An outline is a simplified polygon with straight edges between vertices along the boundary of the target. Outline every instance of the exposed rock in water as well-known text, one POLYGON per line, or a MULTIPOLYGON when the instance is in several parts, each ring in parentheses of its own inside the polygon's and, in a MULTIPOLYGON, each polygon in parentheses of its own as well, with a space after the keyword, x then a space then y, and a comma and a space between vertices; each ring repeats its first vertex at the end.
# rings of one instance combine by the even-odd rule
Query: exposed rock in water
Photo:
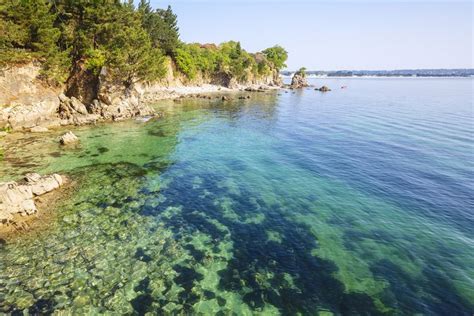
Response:
POLYGON ((332 90, 326 86, 322 86, 321 88, 317 88, 314 90, 316 90, 323 92, 327 92, 332 90))
POLYGON ((26 175, 23 183, 12 182, 0 183, 0 223, 5 224, 12 220, 15 214, 19 214, 23 216, 34 214, 37 210, 34 199, 36 197, 52 191, 63 185, 63 178, 57 174, 46 176, 41 176, 35 173, 31 173, 26 175))
POLYGON ((79 140, 76 135, 75 135, 70 131, 60 137, 59 140, 60 144, 65 145, 78 142, 79 140))
POLYGON ((303 87, 308 87, 309 85, 308 83, 305 75, 299 72, 298 72, 293 76, 291 84, 291 88, 296 89, 305 88, 303 87))
POLYGON ((263 87, 256 88, 252 87, 248 87, 244 89, 244 91, 251 92, 264 92, 267 90, 263 87))

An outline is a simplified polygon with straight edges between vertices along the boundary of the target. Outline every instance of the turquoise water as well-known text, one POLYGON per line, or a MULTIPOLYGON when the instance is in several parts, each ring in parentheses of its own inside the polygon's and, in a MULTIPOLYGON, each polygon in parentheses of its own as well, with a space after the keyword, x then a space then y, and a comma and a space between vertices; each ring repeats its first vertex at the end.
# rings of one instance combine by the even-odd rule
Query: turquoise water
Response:
POLYGON ((473 79, 330 79, 315 81, 316 85, 328 84, 334 91, 324 94, 313 90, 255 93, 250 100, 219 101, 188 100, 178 104, 168 101, 154 105, 166 113, 165 118, 148 122, 131 121, 74 129, 82 143, 71 148, 61 148, 55 140, 64 130, 42 135, 10 135, 1 142, 5 152, 0 168, 1 179, 17 177, 28 171, 66 173, 76 184, 72 193, 55 207, 55 215, 47 230, 31 231, 21 238, 3 240, 0 251, 0 312, 48 313, 52 312, 144 314, 148 312, 231 315, 404 314, 471 315, 474 310, 474 156, 473 79))

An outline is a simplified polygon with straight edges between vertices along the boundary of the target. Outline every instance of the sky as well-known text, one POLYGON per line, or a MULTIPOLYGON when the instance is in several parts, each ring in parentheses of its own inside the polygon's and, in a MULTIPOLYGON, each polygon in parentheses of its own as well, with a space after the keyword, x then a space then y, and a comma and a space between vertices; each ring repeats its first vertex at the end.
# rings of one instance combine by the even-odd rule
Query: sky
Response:
POLYGON ((240 0, 150 0, 153 8, 162 8, 170 4, 177 15, 181 38, 184 42, 217 43, 230 40, 240 41, 243 48, 250 52, 260 51, 276 44, 283 46, 289 53, 288 70, 294 70, 303 66, 311 70, 375 70, 398 69, 447 68, 473 68, 473 26, 474 6, 473 1, 439 0, 424 1, 365 0, 327 1, 307 0, 240 0))

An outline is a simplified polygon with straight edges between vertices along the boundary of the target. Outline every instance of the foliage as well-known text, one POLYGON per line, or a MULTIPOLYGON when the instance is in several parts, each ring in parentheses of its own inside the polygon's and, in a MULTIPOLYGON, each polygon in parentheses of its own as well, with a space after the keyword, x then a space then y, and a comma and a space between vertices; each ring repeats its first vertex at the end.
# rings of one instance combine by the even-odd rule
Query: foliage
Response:
POLYGON ((195 56, 193 56, 188 46, 184 45, 183 46, 183 47, 177 49, 176 52, 175 59, 176 65, 180 71, 184 74, 190 79, 194 79, 197 73, 197 70, 195 64, 195 56))
POLYGON ((57 42, 61 34, 59 29, 55 25, 56 16, 54 12, 51 12, 51 2, 44 0, 39 0, 35 1, 31 0, 10 0, 0 3, 0 67, 10 63, 15 63, 24 62, 32 58, 34 58, 44 61, 42 74, 56 82, 61 82, 68 67, 67 52, 61 51, 57 45, 57 42))
POLYGON ((286 50, 282 47, 278 45, 275 45, 275 46, 265 49, 263 52, 269 61, 273 63, 274 66, 278 71, 286 67, 285 63, 288 57, 288 54, 286 50))
POLYGON ((53 83, 64 83, 78 61, 84 61, 85 67, 97 76, 104 66, 109 68, 111 73, 125 84, 130 85, 139 80, 146 81, 154 81, 163 77, 166 72, 164 65, 165 56, 170 56, 176 64, 178 70, 190 79, 194 79, 199 75, 205 79, 224 74, 240 81, 250 80, 270 75, 273 70, 283 68, 287 57, 286 51, 279 46, 268 48, 261 53, 251 54, 242 49, 240 42, 230 41, 217 46, 213 44, 187 44, 180 42, 176 16, 169 5, 166 9, 153 9, 148 0, 141 0, 136 8, 130 0, 2 0, 0 4, 0 67, 9 64, 29 61, 33 59, 42 61, 42 75, 53 83))
POLYGON ((170 6, 165 10, 161 9, 153 10, 148 0, 141 0, 138 7, 138 10, 141 15, 142 27, 149 33, 153 48, 160 48, 164 54, 173 56, 179 45, 179 29, 177 25, 177 17, 173 12, 170 6))
POLYGON ((295 73, 303 77, 306 77, 306 70, 308 70, 304 67, 302 67, 295 73))
POLYGON ((152 12, 151 17, 162 19, 160 27, 154 30, 144 27, 143 12, 134 8, 132 2, 123 2, 114 0, 90 1, 56 0, 7 0, 0 3, 0 64, 4 65, 37 59, 43 62, 42 74, 47 78, 57 83, 65 82, 73 65, 77 60, 84 60, 87 68, 97 75, 103 66, 109 66, 114 69, 114 73, 122 77, 125 82, 130 84, 137 80, 156 80, 164 75, 163 52, 171 51, 178 40, 176 17, 170 9, 152 12))
POLYGON ((230 41, 216 46, 212 44, 203 45, 197 44, 182 44, 177 50, 174 58, 178 69, 190 79, 194 79, 199 72, 204 77, 210 77, 220 74, 226 74, 242 82, 252 79, 256 79, 270 75, 275 68, 273 62, 269 60, 264 53, 250 54, 242 48, 240 42, 230 41))

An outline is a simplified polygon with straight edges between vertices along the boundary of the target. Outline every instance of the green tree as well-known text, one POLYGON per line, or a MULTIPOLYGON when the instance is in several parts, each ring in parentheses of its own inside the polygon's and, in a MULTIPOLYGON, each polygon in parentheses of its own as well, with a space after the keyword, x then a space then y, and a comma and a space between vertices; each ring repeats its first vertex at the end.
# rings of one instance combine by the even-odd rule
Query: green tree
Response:
POLYGON ((265 49, 263 52, 269 61, 273 63, 274 67, 278 70, 280 70, 286 67, 285 63, 288 57, 288 54, 286 50, 282 47, 278 45, 275 45, 275 46, 265 49))
POLYGON ((175 59, 176 65, 178 69, 179 70, 190 79, 194 79, 196 77, 197 73, 196 64, 194 58, 187 45, 183 45, 182 47, 176 49, 175 54, 175 59))
POLYGON ((301 77, 306 77, 306 72, 307 68, 303 67, 302 67, 295 73, 297 74, 303 76, 301 77))
POLYGON ((42 74, 51 79, 54 83, 63 81, 67 75, 67 69, 70 63, 68 59, 68 52, 59 50, 57 43, 61 34, 60 29, 55 26, 56 15, 51 10, 51 2, 44 0, 8 0, 0 4, 0 47, 1 51, 0 58, 0 64, 4 65, 8 63, 21 62, 34 58, 43 61, 42 74))
POLYGON ((162 49, 165 54, 168 55, 173 56, 177 47, 180 45, 179 36, 179 29, 177 25, 177 17, 173 12, 170 6, 165 10, 161 9, 153 10, 148 0, 141 0, 138 6, 138 11, 141 15, 142 24, 143 28, 147 31, 151 39, 153 47, 162 49))

